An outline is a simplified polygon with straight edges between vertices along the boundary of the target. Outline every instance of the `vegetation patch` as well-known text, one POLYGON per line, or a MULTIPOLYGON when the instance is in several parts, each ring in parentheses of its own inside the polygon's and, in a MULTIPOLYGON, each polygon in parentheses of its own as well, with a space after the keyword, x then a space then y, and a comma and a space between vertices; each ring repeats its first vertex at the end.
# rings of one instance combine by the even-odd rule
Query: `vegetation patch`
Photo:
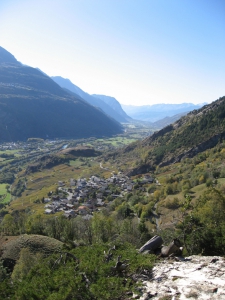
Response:
POLYGON ((11 196, 9 192, 9 185, 7 184, 0 184, 0 204, 6 204, 10 202, 11 196))

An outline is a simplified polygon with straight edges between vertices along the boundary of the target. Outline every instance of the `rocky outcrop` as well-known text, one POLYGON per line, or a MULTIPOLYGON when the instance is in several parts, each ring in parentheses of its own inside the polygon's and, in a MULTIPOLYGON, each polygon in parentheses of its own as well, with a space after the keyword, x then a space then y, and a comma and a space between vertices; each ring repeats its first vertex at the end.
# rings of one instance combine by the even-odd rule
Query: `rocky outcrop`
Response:
POLYGON ((182 250, 183 250, 181 243, 178 239, 173 239, 173 241, 167 246, 163 246, 161 249, 161 256, 163 257, 167 257, 173 255, 173 256, 178 255, 182 255, 182 250))
POLYGON ((144 288, 143 289, 143 294, 138 300, 156 299, 154 300, 160 299, 181 300, 186 299, 190 300, 192 299, 207 300, 218 299, 222 300, 225 299, 225 291, 224 287, 225 283, 225 261, 223 257, 215 256, 192 256, 184 258, 178 258, 163 260, 156 264, 152 272, 152 278, 148 281, 143 281, 144 288))

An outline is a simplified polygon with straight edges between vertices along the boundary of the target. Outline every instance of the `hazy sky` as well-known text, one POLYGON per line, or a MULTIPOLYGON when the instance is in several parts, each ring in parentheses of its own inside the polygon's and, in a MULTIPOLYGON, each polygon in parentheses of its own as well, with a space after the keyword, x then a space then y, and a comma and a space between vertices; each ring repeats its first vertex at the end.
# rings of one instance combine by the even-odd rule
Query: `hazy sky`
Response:
POLYGON ((21 62, 30 66, 39 68, 50 76, 61 76, 69 79, 82 89, 90 94, 103 94, 115 97, 120 103, 138 105, 161 103, 175 103, 190 102, 194 103, 209 102, 225 95, 225 0, 0 0, 0 45, 11 53, 21 62))

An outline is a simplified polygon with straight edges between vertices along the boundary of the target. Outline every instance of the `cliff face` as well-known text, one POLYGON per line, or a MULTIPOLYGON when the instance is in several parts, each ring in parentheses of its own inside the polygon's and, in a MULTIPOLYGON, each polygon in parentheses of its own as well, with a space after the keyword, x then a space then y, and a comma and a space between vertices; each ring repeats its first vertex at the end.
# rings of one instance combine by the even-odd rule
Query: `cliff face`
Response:
POLYGON ((208 300, 215 299, 225 300, 225 291, 224 287, 225 281, 225 262, 224 258, 216 256, 191 256, 184 258, 176 258, 176 260, 162 260, 153 268, 152 279, 143 282, 144 285, 143 294, 138 300, 157 299, 173 300, 190 299, 208 300))

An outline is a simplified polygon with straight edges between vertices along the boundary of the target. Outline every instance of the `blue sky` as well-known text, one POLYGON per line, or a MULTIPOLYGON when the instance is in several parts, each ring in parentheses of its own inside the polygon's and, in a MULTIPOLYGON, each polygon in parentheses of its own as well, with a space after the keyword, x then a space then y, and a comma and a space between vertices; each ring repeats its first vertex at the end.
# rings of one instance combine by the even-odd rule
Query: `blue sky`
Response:
POLYGON ((0 45, 13 54, 19 61, 30 66, 39 68, 50 76, 61 76, 68 79, 85 91, 91 94, 103 94, 115 97, 122 104, 142 105, 160 103, 177 103, 190 102, 194 103, 211 102, 225 95, 225 0, 220 0, 0 0, 0 45))

